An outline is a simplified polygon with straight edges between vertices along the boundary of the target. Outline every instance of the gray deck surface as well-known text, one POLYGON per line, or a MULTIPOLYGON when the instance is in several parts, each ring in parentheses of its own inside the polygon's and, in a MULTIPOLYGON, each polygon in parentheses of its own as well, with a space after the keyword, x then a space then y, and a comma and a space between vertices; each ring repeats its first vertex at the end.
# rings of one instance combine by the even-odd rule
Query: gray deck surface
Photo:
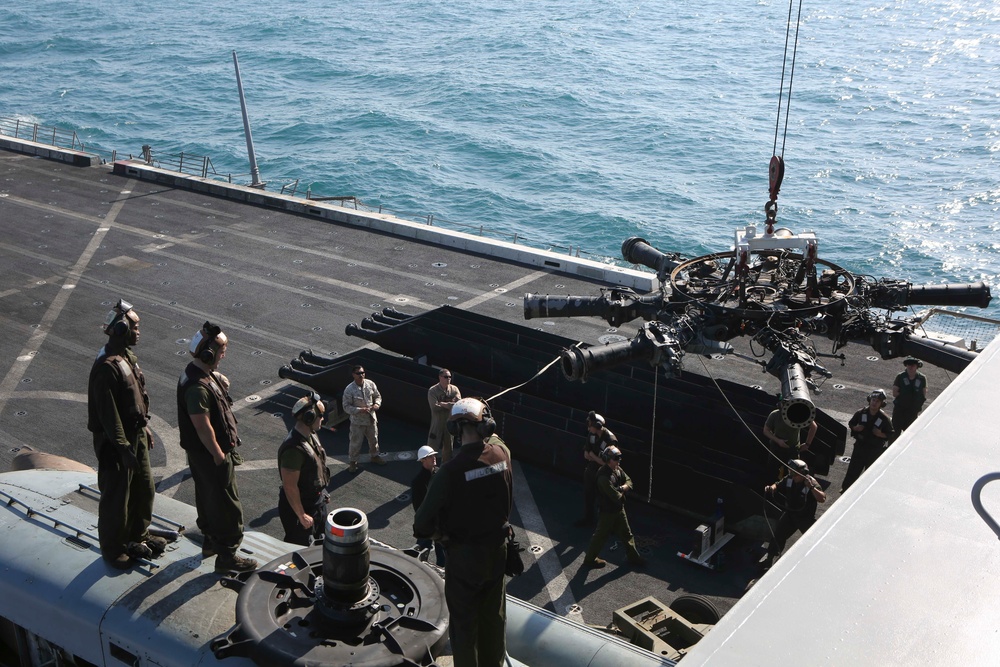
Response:
MULTIPOLYGON (((306 347, 322 354, 344 354, 365 344, 344 334, 344 326, 388 305, 413 314, 446 304, 513 322, 522 322, 522 293, 597 294, 599 285, 555 273, 115 175, 106 167, 76 167, 0 150, 0 459, 5 470, 19 447, 28 446, 96 465, 86 421, 86 380, 95 354, 106 341, 101 329, 105 314, 120 296, 133 303, 141 317, 141 340, 135 349, 147 379, 157 444, 152 456, 159 492, 193 504, 193 491, 176 431, 175 387, 178 375, 188 361, 188 340, 206 319, 221 325, 231 337, 228 354, 220 370, 231 378, 247 463, 237 470, 247 528, 282 537, 276 509, 278 479, 274 453, 290 427, 289 408, 305 389, 277 377, 278 369, 306 347)), ((589 572, 580 568, 591 531, 571 526, 582 505, 579 482, 521 464, 516 469, 516 525, 531 528, 522 538, 530 568, 508 585, 510 594, 591 624, 606 625, 615 609, 652 594, 667 604, 681 592, 706 595, 727 612, 757 573, 760 544, 738 539, 726 547, 726 570, 714 573, 680 561, 675 552, 688 549, 696 521, 676 518, 635 501, 628 507, 632 528, 651 565, 640 573, 627 567, 623 553, 605 548, 608 568, 589 572)), ((333 466, 333 506, 353 506, 368 512, 372 537, 400 548, 413 544, 408 486, 417 469, 412 452, 425 442, 425 427, 382 418, 380 439, 391 464, 352 475, 346 472, 347 427, 320 434, 333 466)), ((847 366, 829 365, 835 376, 815 399, 817 406, 846 421, 874 385, 888 389, 902 363, 877 359, 871 350, 851 344, 847 366)), ((743 359, 706 360, 712 376, 757 384, 777 394, 778 381, 743 359)), ((578 319, 531 323, 548 331, 591 344, 608 331, 607 323, 578 319)), ((932 399, 953 379, 943 371, 925 366, 932 399)), ((830 507, 847 464, 838 461, 830 472, 830 507)), ((688 356, 686 372, 706 374, 700 359, 688 356)), ((428 369, 427 386, 436 382, 434 370, 428 369)), ((630 337, 636 326, 621 327, 630 337)), ((613 430, 616 415, 606 415, 613 430)))

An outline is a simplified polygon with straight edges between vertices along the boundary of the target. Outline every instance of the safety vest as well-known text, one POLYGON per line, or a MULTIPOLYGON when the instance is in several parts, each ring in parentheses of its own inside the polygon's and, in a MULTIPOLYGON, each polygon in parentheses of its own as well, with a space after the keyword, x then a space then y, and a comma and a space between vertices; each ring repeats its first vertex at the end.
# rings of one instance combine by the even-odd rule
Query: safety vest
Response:
POLYGON ((588 431, 585 449, 596 455, 600 455, 607 446, 612 445, 618 445, 617 437, 607 428, 604 426, 598 434, 593 434, 588 431))
POLYGON ((203 371, 192 362, 185 369, 179 379, 177 394, 178 424, 181 447, 186 450, 204 446, 196 430, 188 412, 185 396, 188 389, 198 384, 206 388, 213 400, 210 406, 209 418, 217 441, 223 453, 227 453, 239 444, 237 429, 237 420, 231 408, 231 399, 215 379, 203 371))
POLYGON ((452 459, 439 469, 438 473, 448 476, 449 497, 442 511, 442 531, 453 542, 492 545, 499 546, 506 538, 506 526, 509 520, 512 503, 512 474, 509 450, 497 436, 491 436, 487 443, 472 443, 463 445, 452 459))
MULTIPOLYGON (((612 471, 610 467, 606 465, 601 467, 597 474, 598 476, 598 487, 600 488, 602 478, 607 478, 612 489, 616 489, 630 481, 629 475, 620 467, 616 470, 612 471)), ((624 507, 624 496, 617 498, 608 497, 605 493, 599 493, 598 498, 599 510, 602 512, 618 512, 624 507)))
MULTIPOLYGON (((106 356, 106 349, 102 349, 92 368, 87 389, 92 395, 97 370, 104 365, 111 367, 119 380, 119 384, 114 393, 120 419, 130 441, 138 430, 147 425, 149 400, 144 388, 145 384, 143 375, 137 364, 133 366, 123 355, 114 355, 106 356)), ((91 395, 88 404, 88 430, 94 433, 102 433, 103 429, 97 411, 96 402, 91 395)))
POLYGON ((809 513, 811 507, 813 515, 815 512, 816 501, 807 483, 796 484, 790 475, 777 485, 777 495, 781 506, 790 513, 798 515, 805 515, 809 513))
POLYGON ((898 389, 898 395, 894 400, 894 407, 904 408, 921 409, 925 401, 924 390, 926 386, 926 378, 923 374, 918 372, 912 381, 905 371, 899 374, 895 380, 894 384, 898 389))
POLYGON ((297 484, 301 500, 304 505, 314 504, 316 499, 327 487, 330 477, 330 472, 326 465, 325 453, 319 443, 312 437, 306 438, 298 430, 293 428, 279 447, 277 455, 279 463, 279 477, 280 475, 280 461, 285 452, 291 449, 299 449, 305 456, 304 462, 300 472, 297 484))
POLYGON ((875 415, 870 414, 870 408, 864 408, 855 414, 849 422, 849 428, 860 423, 863 427, 863 431, 850 433, 856 439, 856 446, 869 447, 884 447, 888 438, 878 438, 873 432, 876 427, 885 434, 891 435, 892 431, 891 421, 889 417, 883 410, 879 410, 875 415))

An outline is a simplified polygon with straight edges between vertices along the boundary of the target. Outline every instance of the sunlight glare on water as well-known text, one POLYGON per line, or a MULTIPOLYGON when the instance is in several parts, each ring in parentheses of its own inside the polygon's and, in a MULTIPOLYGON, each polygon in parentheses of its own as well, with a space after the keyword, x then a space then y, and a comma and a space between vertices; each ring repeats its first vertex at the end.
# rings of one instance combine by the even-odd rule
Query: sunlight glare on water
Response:
MULTIPOLYGON (((716 0, 687 4, 607 2, 596 5, 557 0, 491 4, 452 2, 358 2, 346 7, 316 0, 280 7, 217 0, 164 3, 70 3, 47 0, 13 7, 0 27, 0 57, 6 72, 0 114, 76 130, 88 146, 138 155, 144 143, 159 151, 208 155, 220 173, 249 172, 230 52, 238 51, 261 174, 272 183, 294 178, 320 195, 351 195, 404 216, 499 229, 536 244, 617 257, 622 239, 640 234, 662 249, 692 256, 728 249, 734 227, 763 220, 768 162, 774 147, 788 4, 761 0, 753 5, 716 0)), ((787 165, 777 213, 780 225, 818 233, 822 256, 853 271, 926 283, 1000 281, 1000 252, 996 238, 1000 191, 1000 71, 1000 8, 991 1, 846 1, 803 9, 787 133, 782 119, 776 144, 787 165)))

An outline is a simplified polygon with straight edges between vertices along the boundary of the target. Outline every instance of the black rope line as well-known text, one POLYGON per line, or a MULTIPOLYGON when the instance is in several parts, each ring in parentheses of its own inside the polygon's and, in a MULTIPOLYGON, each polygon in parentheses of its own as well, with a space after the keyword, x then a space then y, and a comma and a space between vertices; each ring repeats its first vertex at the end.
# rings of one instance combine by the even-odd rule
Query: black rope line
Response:
MULTIPOLYGON (((786 467, 788 462, 779 458, 759 437, 755 431, 748 425, 731 402, 728 397, 718 384, 716 379, 712 374, 703 358, 699 355, 699 359, 709 378, 738 419, 753 437, 756 442, 764 449, 769 456, 777 461, 781 467, 786 467)), ((773 507, 780 512, 784 512, 785 508, 780 507, 769 500, 762 494, 758 494, 763 498, 765 502, 773 507)), ((755 494, 758 491, 754 490, 755 494)))

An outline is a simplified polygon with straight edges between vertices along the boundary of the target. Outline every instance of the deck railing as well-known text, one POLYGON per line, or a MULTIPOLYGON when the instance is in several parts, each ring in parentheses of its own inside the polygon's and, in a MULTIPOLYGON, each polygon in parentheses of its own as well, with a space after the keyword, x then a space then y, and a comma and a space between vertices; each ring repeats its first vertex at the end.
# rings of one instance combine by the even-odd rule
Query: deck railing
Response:
POLYGON ((183 152, 177 153, 154 153, 150 145, 142 145, 142 158, 147 164, 162 169, 205 178, 214 178, 225 179, 223 175, 218 173, 209 157, 196 154, 183 152))
MULTIPOLYGON (((280 194, 302 197, 315 201, 322 201, 347 208, 387 214, 406 220, 463 232, 508 242, 589 259, 597 262, 643 270, 642 267, 628 263, 621 259, 587 252, 578 246, 537 243, 517 232, 511 233, 481 225, 473 225, 446 220, 431 213, 418 213, 397 211, 381 206, 369 205, 352 196, 321 196, 313 193, 308 186, 303 194, 299 193, 300 179, 271 179, 270 183, 272 190, 280 187, 280 194)), ((90 153, 112 162, 118 159, 118 152, 86 147, 75 131, 43 125, 18 118, 0 117, 0 135, 90 153)), ((250 174, 222 173, 217 171, 210 157, 188 152, 162 153, 155 151, 148 145, 143 145, 140 158, 151 166, 203 178, 210 178, 233 183, 249 184, 250 174)), ((133 159, 133 155, 128 153, 128 159, 133 159)))
POLYGON ((80 151, 86 151, 86 148, 74 130, 42 125, 20 118, 0 117, 0 134, 19 139, 80 151))
POLYGON ((954 339, 953 344, 958 344, 974 351, 982 350, 1000 334, 1000 320, 976 315, 969 313, 938 308, 932 308, 920 314, 919 324, 922 333, 934 333, 954 339))

